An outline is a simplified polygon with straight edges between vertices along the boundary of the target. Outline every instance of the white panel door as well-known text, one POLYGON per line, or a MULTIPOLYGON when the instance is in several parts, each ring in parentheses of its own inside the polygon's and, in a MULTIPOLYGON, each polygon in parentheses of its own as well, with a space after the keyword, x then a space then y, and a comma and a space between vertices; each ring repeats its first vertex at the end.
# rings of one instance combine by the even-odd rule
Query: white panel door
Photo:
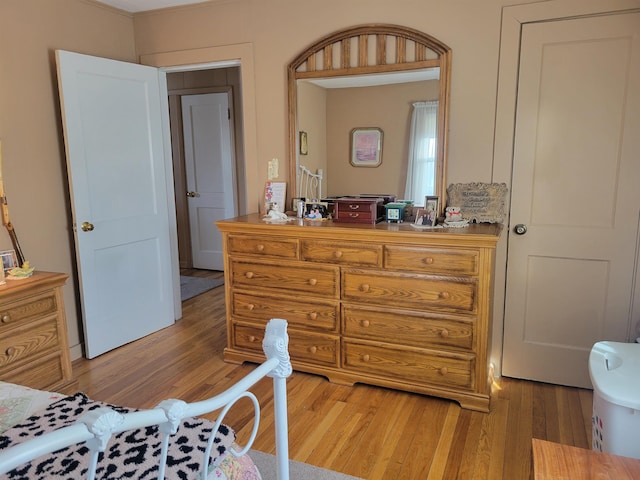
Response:
POLYGON ((57 51, 58 73, 63 120, 82 306, 86 355, 91 358, 172 324, 174 320, 174 305, 169 222, 173 199, 167 192, 165 160, 162 119, 167 117, 160 110, 162 95, 167 96, 161 72, 154 68, 61 51, 57 51))
POLYGON ((214 222, 236 216, 237 212, 235 168, 233 149, 232 131, 230 127, 229 100, 227 93, 210 93, 212 94, 186 95, 181 97, 182 107, 184 147, 191 243, 193 267, 214 270, 223 270, 222 236, 214 222))
POLYGON ((640 201, 640 48, 640 14, 624 14, 525 24, 522 33, 514 153, 511 216, 509 239, 503 368, 504 375, 566 385, 590 387, 587 359, 591 347, 598 340, 626 341, 631 324, 640 201), (515 224, 526 224, 527 232, 521 236, 514 232, 515 224))

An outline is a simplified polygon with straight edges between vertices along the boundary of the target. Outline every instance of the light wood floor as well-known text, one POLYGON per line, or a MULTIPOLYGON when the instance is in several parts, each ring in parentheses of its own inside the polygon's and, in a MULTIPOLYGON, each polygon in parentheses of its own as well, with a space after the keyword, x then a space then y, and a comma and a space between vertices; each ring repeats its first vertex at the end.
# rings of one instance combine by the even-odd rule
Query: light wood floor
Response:
MULTIPOLYGON (((323 377, 294 372, 288 383, 290 458, 367 479, 493 479, 516 480, 531 478, 531 438, 539 438, 585 448, 590 448, 592 391, 505 378, 499 379, 492 397, 491 410, 488 414, 463 410, 455 403, 425 396, 363 385, 343 386, 330 383, 323 377)), ((164 398, 179 398, 192 401, 219 393, 253 368, 251 364, 241 366, 225 363, 221 354, 226 343, 224 289, 220 287, 182 303, 184 317, 173 326, 91 360, 81 359, 74 362, 73 369, 81 390, 94 399, 134 407, 151 407, 164 398)), ((274 454, 271 382, 264 379, 253 390, 263 406, 261 426, 253 448, 274 454)), ((248 402, 242 401, 225 417, 225 422, 236 430, 240 442, 247 439, 251 427, 248 402)), ((194 275, 222 277, 220 272, 193 271, 194 275)))

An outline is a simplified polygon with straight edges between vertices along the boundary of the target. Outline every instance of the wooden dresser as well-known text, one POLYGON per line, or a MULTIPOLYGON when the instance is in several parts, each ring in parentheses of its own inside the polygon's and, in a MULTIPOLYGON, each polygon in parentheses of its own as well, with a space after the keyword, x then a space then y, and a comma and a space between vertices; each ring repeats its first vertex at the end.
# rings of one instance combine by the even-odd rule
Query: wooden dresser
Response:
POLYGON ((68 278, 66 274, 47 272, 36 272, 30 277, 23 280, 7 280, 5 285, 0 285, 0 380, 46 390, 61 390, 73 382, 62 288, 68 278))
POLYGON ((290 352, 293 366, 297 370, 324 375, 334 382, 348 384, 359 382, 416 392, 455 400, 466 408, 483 411, 489 410, 488 357, 495 247, 501 230, 501 225, 474 225, 460 229, 416 230, 409 224, 339 224, 298 219, 286 224, 268 224, 256 214, 218 222, 224 245, 228 336, 225 360, 233 362, 262 361, 261 341, 265 324, 271 318, 284 318, 289 322, 290 352))

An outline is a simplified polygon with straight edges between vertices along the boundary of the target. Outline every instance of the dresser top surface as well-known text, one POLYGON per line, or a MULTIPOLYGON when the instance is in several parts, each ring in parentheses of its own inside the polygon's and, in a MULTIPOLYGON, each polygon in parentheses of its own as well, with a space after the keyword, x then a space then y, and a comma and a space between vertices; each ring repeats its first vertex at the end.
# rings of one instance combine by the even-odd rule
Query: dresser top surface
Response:
POLYGON ((18 280, 13 280, 7 279, 5 284, 0 285, 0 299, 10 296, 20 294, 35 289, 44 289, 62 285, 66 282, 68 276, 67 274, 52 272, 36 271, 30 276, 26 278, 18 280))
POLYGON ((503 227, 501 224, 473 224, 460 228, 440 228, 420 229, 413 227, 410 222, 400 223, 381 222, 373 224, 335 223, 329 220, 294 219, 281 223, 266 222, 260 214, 251 214, 243 216, 222 220, 215 223, 222 232, 240 232, 276 235, 289 235, 304 238, 332 238, 336 240, 345 239, 397 241, 408 241, 414 243, 462 243, 483 244, 494 247, 498 240, 503 227))

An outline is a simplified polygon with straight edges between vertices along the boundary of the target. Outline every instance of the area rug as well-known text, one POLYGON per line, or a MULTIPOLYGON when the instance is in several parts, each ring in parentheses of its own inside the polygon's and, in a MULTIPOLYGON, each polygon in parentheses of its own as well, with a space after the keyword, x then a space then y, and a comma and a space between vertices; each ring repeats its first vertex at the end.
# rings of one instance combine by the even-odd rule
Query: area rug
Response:
MULTIPOLYGON (((290 478, 293 480, 363 480, 355 477, 303 463, 290 460, 290 478)), ((249 456, 257 467, 263 480, 277 480, 276 459, 274 455, 268 454, 255 450, 249 450, 249 456)))
POLYGON ((184 301, 194 297, 219 286, 225 282, 221 279, 216 279, 187 276, 180 276, 181 300, 184 301))

